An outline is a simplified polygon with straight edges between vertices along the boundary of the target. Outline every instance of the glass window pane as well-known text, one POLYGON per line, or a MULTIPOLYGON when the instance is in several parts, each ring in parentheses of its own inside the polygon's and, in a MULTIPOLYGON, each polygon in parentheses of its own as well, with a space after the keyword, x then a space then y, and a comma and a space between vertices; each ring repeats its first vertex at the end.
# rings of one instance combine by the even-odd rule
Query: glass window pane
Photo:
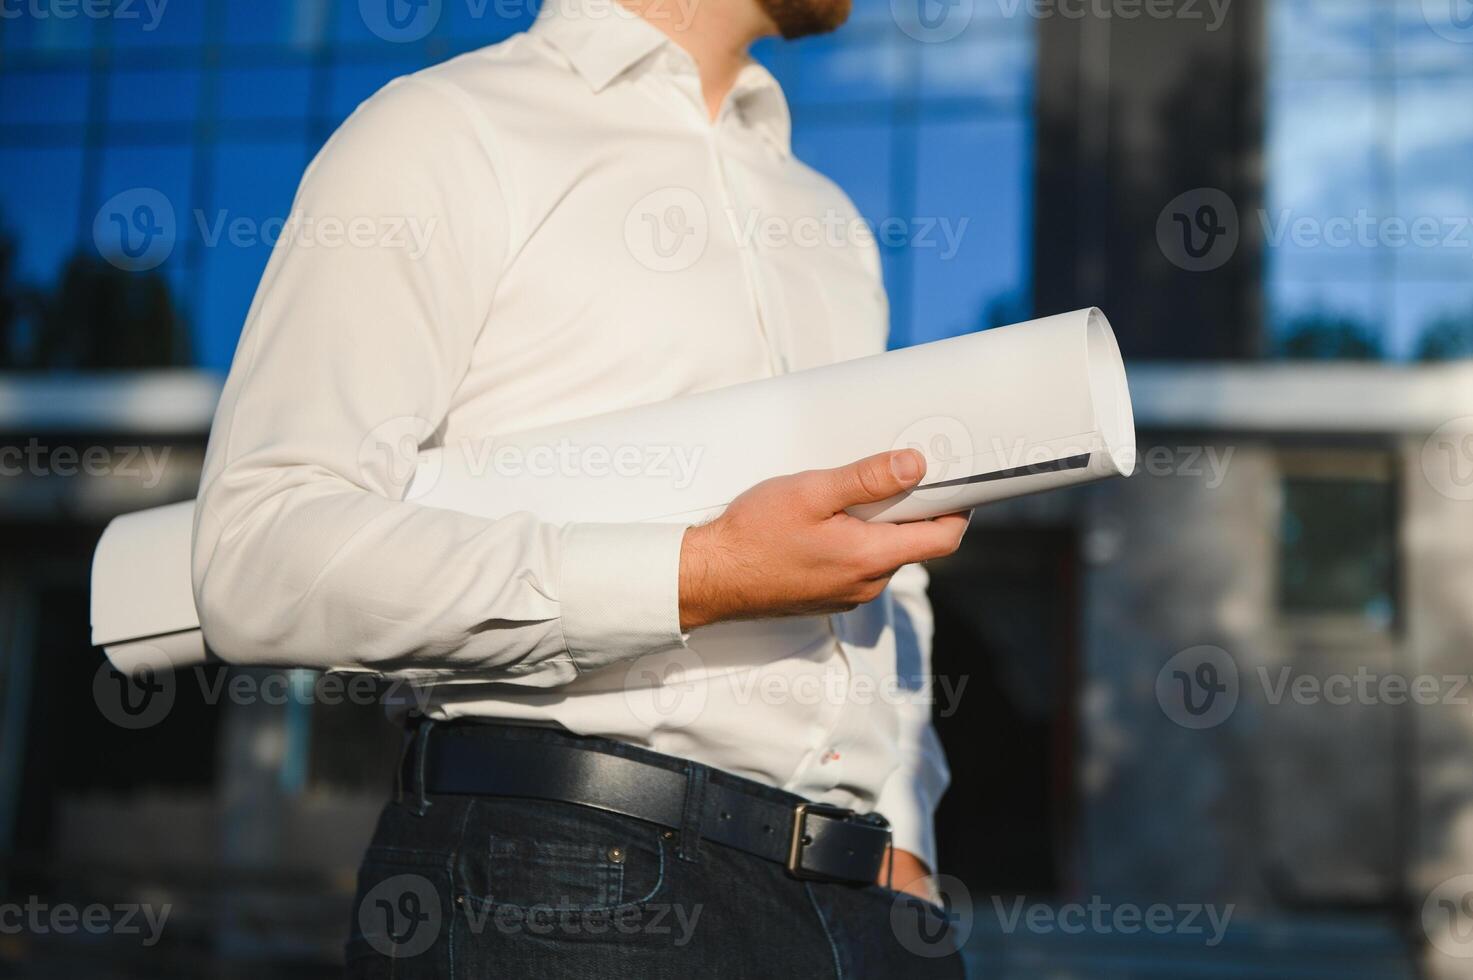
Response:
POLYGON ((1379 350, 1387 324, 1394 256, 1366 241, 1356 221, 1385 213, 1384 167, 1379 144, 1386 121, 1372 83, 1364 79, 1284 79, 1271 87, 1266 154, 1270 178, 1264 211, 1259 217, 1264 250, 1266 292, 1270 299, 1270 347, 1293 356, 1309 356, 1308 350, 1357 350, 1360 345, 1345 342, 1352 333, 1368 333, 1379 350), (1319 338, 1306 346, 1311 333, 1319 338))
MULTIPOLYGON (((1397 215, 1414 233, 1395 252, 1397 285, 1389 340, 1399 354, 1412 354, 1417 350, 1421 336, 1449 315, 1467 315, 1473 244, 1473 180, 1473 123, 1467 122, 1473 102, 1473 77, 1454 79, 1435 74, 1403 80, 1397 90, 1397 112, 1392 147, 1396 162, 1392 195, 1397 207, 1397 215)), ((1472 49, 1466 55, 1473 69, 1472 49)))
POLYGON ((195 223, 193 216, 192 185, 195 154, 192 146, 112 146, 104 151, 100 194, 95 204, 96 248, 105 255, 151 248, 149 263, 167 268, 185 265, 195 223))
POLYGON ((923 342, 1012 321, 1028 313, 1030 288, 1031 162, 1032 127, 1025 119, 988 119, 922 125, 916 171, 924 177, 917 186, 915 214, 903 216, 910 224, 910 248, 914 263, 911 342, 923 342))
POLYGON ((203 257, 202 289, 195 328, 195 350, 201 366, 223 370, 229 365, 254 294, 291 203, 307 161, 307 147, 301 143, 225 143, 217 147, 213 158, 212 185, 215 189, 214 202, 206 211, 203 257))
POLYGON ((81 70, 58 70, 54 71, 7 71, 0 74, 0 125, 43 124, 83 124, 87 119, 89 73, 81 70))
POLYGON ((421 55, 425 47, 424 42, 441 28, 446 6, 464 0, 342 0, 338 3, 333 34, 338 41, 350 44, 371 45, 382 49, 387 58, 395 48, 421 55))
POLYGON ((227 120, 304 119, 308 111, 312 92, 313 70, 305 66, 293 68, 233 68, 222 71, 218 79, 218 105, 220 118, 227 120))
POLYGON ((193 123, 199 115, 202 80, 200 70, 116 70, 108 77, 108 120, 111 125, 139 122, 170 122, 193 123))
POLYGON ((1306 73, 1334 68, 1353 68, 1362 63, 1377 44, 1378 13, 1376 0, 1273 0, 1268 6, 1270 25, 1270 52, 1274 59, 1293 63, 1306 73))
POLYGON ((247 3, 223 2, 222 43, 228 46, 263 45, 282 45, 297 49, 309 49, 324 39, 330 11, 330 0, 252 0, 247 3))
POLYGON ((1466 177, 1473 167, 1473 118, 1466 110, 1473 96, 1473 42, 1473 30, 1453 3, 1389 4, 1365 0, 1275 0, 1272 4, 1266 145, 1267 193, 1262 222, 1270 347, 1288 355, 1419 357, 1426 337, 1441 357, 1460 346, 1450 342, 1467 316, 1467 262, 1473 250, 1473 230, 1465 230, 1473 208, 1473 190, 1466 177))
POLYGON ((1457 281, 1398 283, 1393 304, 1395 315, 1393 327, 1398 344, 1398 352, 1420 360, 1442 360, 1473 357, 1473 277, 1457 281))
POLYGON ((1351 614, 1364 617, 1375 625, 1389 625, 1393 618, 1394 499, 1391 482, 1384 479, 1290 477, 1283 482, 1283 511, 1280 540, 1279 606, 1285 612, 1303 614, 1351 614))
POLYGON ((474 46, 482 46, 494 43, 530 26, 540 4, 531 0, 448 0, 444 8, 443 27, 450 37, 474 46))
POLYGON ((1396 19, 1397 61, 1407 69, 1452 68, 1466 72, 1473 54, 1473 18, 1466 3, 1461 0, 1429 0, 1421 3, 1391 4, 1388 14, 1396 19))
MULTIPOLYGON (((76 16, 57 16, 48 11, 40 12, 27 8, 25 16, 0 18, 0 50, 41 52, 82 50, 92 46, 106 24, 103 20, 82 16, 79 11, 76 16)), ((7 10, 15 9, 14 4, 7 6, 7 10)))
POLYGON ((951 43, 932 45, 935 49, 920 60, 920 81, 926 95, 956 98, 985 98, 1016 105, 1017 111, 1026 112, 1030 107, 1027 102, 1031 89, 1034 42, 1031 36, 1010 37, 1002 36, 969 38, 951 43))
POLYGON ((890 101, 909 91, 912 83, 912 61, 906 48, 893 41, 855 41, 840 34, 807 39, 796 66, 796 77, 781 79, 785 84, 787 97, 795 104, 841 103, 847 106, 866 101, 890 101))
POLYGON ((108 21, 112 28, 112 42, 115 47, 197 46, 203 42, 208 9, 216 4, 199 2, 172 2, 136 0, 128 4, 115 4, 108 21))
POLYGON ((77 250, 82 162, 81 150, 74 148, 42 149, 0 148, 0 172, 8 176, 0 184, 0 233, 13 237, 18 247, 16 275, 23 281, 38 286, 48 286, 53 282, 65 262, 77 250))

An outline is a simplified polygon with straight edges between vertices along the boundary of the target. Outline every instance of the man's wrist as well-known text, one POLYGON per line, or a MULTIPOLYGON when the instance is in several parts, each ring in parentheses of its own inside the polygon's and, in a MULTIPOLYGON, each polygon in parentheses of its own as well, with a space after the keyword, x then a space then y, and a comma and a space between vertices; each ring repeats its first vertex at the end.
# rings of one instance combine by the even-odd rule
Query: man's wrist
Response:
POLYGON ((713 584, 713 557, 714 547, 712 525, 708 523, 687 528, 682 541, 680 557, 679 588, 679 620, 682 633, 709 625, 717 620, 716 605, 713 584))

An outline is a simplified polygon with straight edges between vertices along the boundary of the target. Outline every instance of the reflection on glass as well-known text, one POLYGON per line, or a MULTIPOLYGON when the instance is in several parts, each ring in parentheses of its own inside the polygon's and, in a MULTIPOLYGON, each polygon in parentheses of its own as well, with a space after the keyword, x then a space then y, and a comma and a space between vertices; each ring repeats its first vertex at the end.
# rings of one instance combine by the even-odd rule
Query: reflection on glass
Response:
POLYGON ((1366 0, 1275 0, 1270 9, 1266 202, 1259 219, 1264 244, 1270 351, 1293 357, 1449 357, 1473 354, 1473 225, 1473 186, 1468 179, 1473 153, 1473 45, 1448 35, 1453 25, 1441 24, 1429 13, 1438 4, 1382 3, 1366 0))
POLYGON ((1290 614, 1353 614, 1382 626, 1391 624, 1394 611, 1394 501, 1391 482, 1385 479, 1290 477, 1284 481, 1280 544, 1279 607, 1290 614))

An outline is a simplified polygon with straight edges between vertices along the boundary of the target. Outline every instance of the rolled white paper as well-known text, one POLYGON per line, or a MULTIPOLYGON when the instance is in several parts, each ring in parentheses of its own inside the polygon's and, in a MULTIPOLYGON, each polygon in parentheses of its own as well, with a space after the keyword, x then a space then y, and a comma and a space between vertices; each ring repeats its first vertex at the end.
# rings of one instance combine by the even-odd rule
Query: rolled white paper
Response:
MULTIPOLYGON (((996 500, 1133 472, 1135 458, 1134 423, 1123 363, 1111 328, 1099 309, 1087 309, 491 439, 442 447, 420 454, 405 500, 493 519, 523 510, 549 522, 696 522, 716 516, 740 493, 766 478, 807 469, 839 466, 885 450, 913 447, 926 456, 927 472, 920 486, 887 500, 850 509, 865 520, 902 522, 963 510, 996 500)), ((189 580, 192 504, 181 504, 117 518, 99 542, 93 576, 93 643, 103 645, 118 670, 177 667, 205 659, 189 580)))
POLYGON ((91 581, 91 617, 93 645, 102 645, 116 670, 129 675, 144 669, 163 670, 194 665, 208 660, 191 585, 191 546, 194 500, 120 516, 108 524, 95 550, 91 581))
POLYGON ((1102 312, 1090 309, 995 329, 487 440, 451 445, 422 454, 405 499, 490 518, 524 510, 552 523, 698 521, 716 516, 743 490, 774 475, 842 465, 885 450, 912 447, 925 454, 928 469, 920 486, 887 501, 850 509, 863 519, 899 522, 931 517, 1006 498, 1131 472, 1135 463, 1134 426, 1124 369, 1112 331, 1102 312))

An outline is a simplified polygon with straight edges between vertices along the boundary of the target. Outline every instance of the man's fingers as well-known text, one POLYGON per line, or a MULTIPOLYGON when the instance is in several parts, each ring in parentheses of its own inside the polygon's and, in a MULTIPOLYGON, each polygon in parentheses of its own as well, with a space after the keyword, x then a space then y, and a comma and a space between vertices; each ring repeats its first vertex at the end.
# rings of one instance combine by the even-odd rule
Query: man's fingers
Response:
POLYGON ((951 554, 957 549, 968 526, 970 518, 968 514, 949 514, 931 520, 892 525, 871 525, 876 531, 884 528, 879 560, 885 567, 892 569, 908 564, 939 558, 951 554))
POLYGON ((836 469, 815 471, 809 475, 816 485, 817 495, 815 499, 828 514, 834 514, 854 505, 882 501, 914 486, 923 478, 926 466, 924 457, 913 448, 877 454, 836 469))

